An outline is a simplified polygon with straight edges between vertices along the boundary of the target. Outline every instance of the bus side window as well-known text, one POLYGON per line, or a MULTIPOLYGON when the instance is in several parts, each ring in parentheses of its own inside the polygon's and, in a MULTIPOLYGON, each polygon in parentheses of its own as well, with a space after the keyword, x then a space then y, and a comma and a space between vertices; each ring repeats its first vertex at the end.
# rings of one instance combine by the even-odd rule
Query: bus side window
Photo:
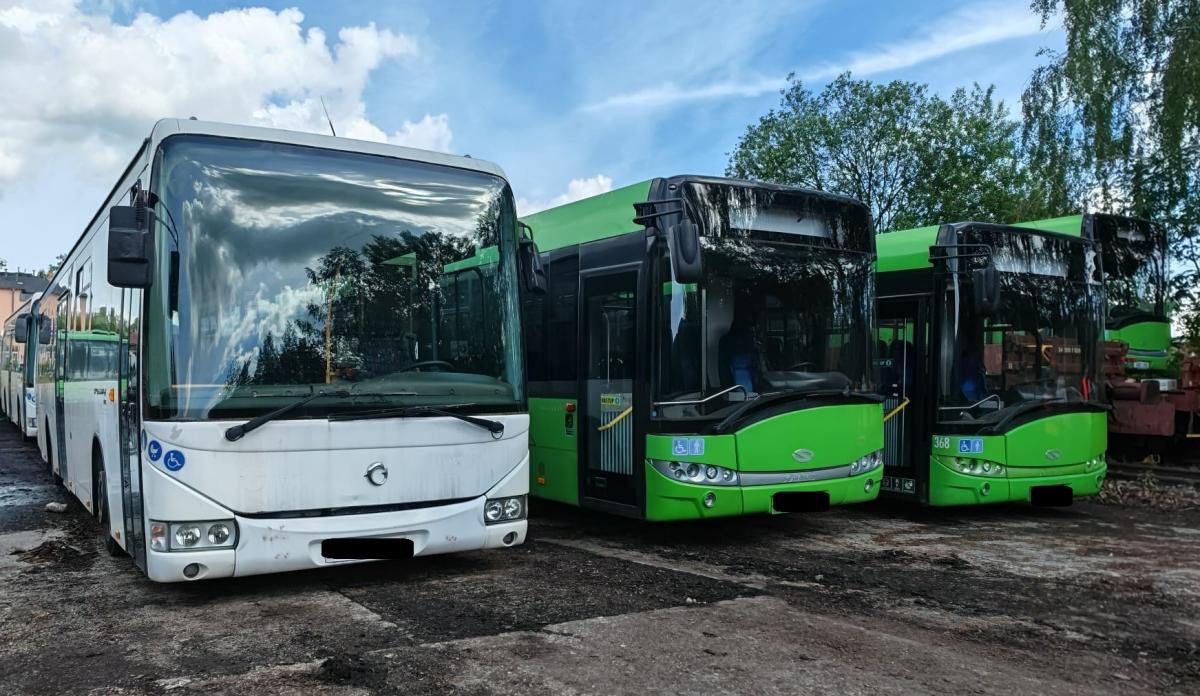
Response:
POLYGON ((68 343, 68 347, 66 373, 68 379, 73 380, 82 380, 88 378, 88 343, 85 341, 77 341, 73 340, 68 343))

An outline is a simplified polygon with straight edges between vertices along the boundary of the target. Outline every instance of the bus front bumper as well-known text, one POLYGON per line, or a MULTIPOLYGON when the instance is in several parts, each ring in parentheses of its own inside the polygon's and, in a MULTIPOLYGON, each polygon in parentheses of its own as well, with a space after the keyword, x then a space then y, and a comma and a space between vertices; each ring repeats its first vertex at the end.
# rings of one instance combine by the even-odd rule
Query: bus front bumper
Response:
MULTIPOLYGON (((1013 502, 1032 503, 1034 488, 1064 486, 1070 488, 1073 497, 1093 496, 1099 493, 1107 472, 1106 464, 1087 472, 1075 472, 1076 467, 1063 467, 1073 472, 1059 475, 1025 477, 1019 476, 992 477, 971 475, 953 471, 935 461, 930 462, 931 477, 929 489, 929 504, 936 506, 974 505, 1013 502)), ((1018 469, 1010 467, 1006 471, 1011 474, 1018 469)))
POLYGON ((652 467, 646 466, 646 519, 656 521, 669 521, 756 514, 772 514, 786 511, 776 508, 777 494, 798 493, 827 494, 829 507, 870 501, 878 497, 882 475, 881 467, 857 476, 802 482, 761 485, 711 486, 680 482, 670 479, 652 467))
POLYGON ((484 525, 484 508, 487 498, 482 497, 455 504, 401 511, 356 515, 269 519, 234 516, 238 530, 237 546, 230 549, 162 552, 147 550, 147 574, 151 579, 162 583, 330 567, 365 561, 359 560, 331 559, 322 556, 322 543, 329 539, 411 539, 415 556, 515 546, 524 542, 527 530, 527 519, 484 525))

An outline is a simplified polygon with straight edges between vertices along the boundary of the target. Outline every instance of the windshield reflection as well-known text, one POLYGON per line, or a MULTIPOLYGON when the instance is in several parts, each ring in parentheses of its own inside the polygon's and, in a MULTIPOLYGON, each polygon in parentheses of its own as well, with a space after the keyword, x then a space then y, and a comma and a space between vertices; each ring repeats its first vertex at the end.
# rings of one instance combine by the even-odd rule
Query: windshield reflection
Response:
MULTIPOLYGON (((159 162, 160 196, 178 227, 178 248, 165 227, 159 230, 159 275, 150 294, 147 397, 155 418, 241 417, 271 410, 285 400, 336 384, 376 398, 362 400, 362 405, 476 403, 488 408, 511 406, 522 398, 513 255, 515 224, 510 192, 504 181, 492 175, 425 163, 270 143, 191 137, 166 140, 159 162)), ((317 401, 309 410, 334 407, 333 402, 317 401)))

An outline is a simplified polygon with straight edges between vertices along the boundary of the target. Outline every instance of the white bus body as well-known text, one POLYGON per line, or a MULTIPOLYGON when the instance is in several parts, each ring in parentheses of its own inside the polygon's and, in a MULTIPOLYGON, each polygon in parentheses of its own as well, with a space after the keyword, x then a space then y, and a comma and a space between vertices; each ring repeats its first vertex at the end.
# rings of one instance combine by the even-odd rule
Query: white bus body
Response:
POLYGON ((0 327, 0 411, 29 438, 36 436, 37 419, 36 396, 33 380, 33 375, 36 359, 37 339, 35 325, 32 319, 39 293, 34 295, 20 306, 0 327), (28 333, 25 341, 19 341, 17 322, 25 322, 28 333))
POLYGON ((513 546, 525 541, 528 483, 528 432, 516 283, 518 239, 511 192, 498 166, 479 160, 333 137, 185 120, 160 120, 54 277, 38 306, 38 445, 55 475, 101 521, 110 552, 127 552, 152 580, 167 582, 316 568, 379 558, 513 546), (109 229, 133 201, 144 201, 153 219, 153 282, 144 289, 109 285, 109 229), (468 267, 481 283, 455 295, 450 268, 468 267), (235 437, 232 429, 284 407, 295 407, 235 437))

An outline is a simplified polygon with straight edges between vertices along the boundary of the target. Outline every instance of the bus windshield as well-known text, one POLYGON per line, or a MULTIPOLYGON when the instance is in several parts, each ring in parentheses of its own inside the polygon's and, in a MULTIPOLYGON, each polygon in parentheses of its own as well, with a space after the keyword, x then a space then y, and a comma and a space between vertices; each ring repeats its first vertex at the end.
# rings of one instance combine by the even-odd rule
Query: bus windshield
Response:
POLYGON ((1101 403, 1103 297, 1093 245, 1077 239, 1023 233, 1002 233, 991 229, 987 235, 964 233, 964 243, 989 246, 1000 278, 1001 304, 997 311, 984 313, 976 306, 971 274, 947 274, 943 279, 939 347, 940 361, 938 417, 941 422, 995 424, 1034 403, 1101 403))
POLYGON ((873 323, 874 263, 867 215, 848 205, 844 213, 805 206, 802 197, 709 185, 688 199, 700 221, 704 280, 697 285, 682 285, 671 280, 668 258, 661 260, 663 285, 660 302, 659 362, 655 393, 656 415, 664 418, 714 417, 760 395, 790 392, 817 396, 869 390, 873 323), (847 240, 859 241, 867 248, 845 248, 847 240))
POLYGON ((289 417, 322 416, 351 409, 377 409, 400 405, 452 405, 494 412, 517 410, 524 401, 515 277, 515 217, 511 191, 504 180, 491 174, 408 160, 274 143, 180 135, 164 142, 155 168, 160 196, 157 271, 146 314, 146 396, 150 418, 185 419, 248 417, 270 411, 299 397, 322 392, 349 392, 355 399, 316 399, 289 417))

